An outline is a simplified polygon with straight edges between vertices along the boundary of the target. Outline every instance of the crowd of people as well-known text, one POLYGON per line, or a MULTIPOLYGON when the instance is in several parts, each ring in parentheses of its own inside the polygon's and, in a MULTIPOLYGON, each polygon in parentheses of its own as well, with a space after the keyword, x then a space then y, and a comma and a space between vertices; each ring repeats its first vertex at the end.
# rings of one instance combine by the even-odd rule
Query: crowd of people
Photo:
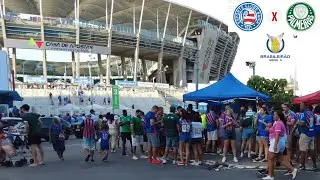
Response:
MULTIPOLYGON (((203 160, 203 154, 222 154, 222 163, 226 163, 229 152, 233 155, 233 161, 238 162, 237 153, 240 149, 240 158, 244 158, 245 154, 255 162, 268 162, 268 168, 258 171, 266 176, 262 179, 270 180, 274 179, 274 171, 276 164, 281 164, 288 169, 285 175, 292 175, 295 179, 298 169, 292 166, 293 162, 299 162, 301 171, 305 169, 309 158, 312 158, 313 168, 317 168, 316 159, 319 154, 320 140, 320 106, 308 106, 303 103, 294 111, 290 110, 290 105, 286 103, 282 104, 281 108, 268 108, 267 104, 262 105, 258 103, 254 106, 242 106, 239 113, 235 114, 229 105, 225 106, 223 110, 213 107, 207 112, 200 113, 190 105, 185 110, 181 107, 170 107, 170 113, 165 115, 162 107, 154 106, 147 114, 137 109, 134 116, 129 115, 125 109, 120 117, 109 113, 105 115, 96 116, 93 110, 90 115, 85 115, 81 125, 83 129, 83 147, 85 151, 85 161, 94 161, 94 153, 97 149, 104 154, 102 161, 107 161, 109 150, 115 154, 121 136, 122 146, 122 155, 128 155, 127 141, 130 141, 130 150, 133 160, 146 159, 152 164, 168 164, 169 153, 172 157, 172 163, 179 165, 189 165, 191 154, 194 160, 191 165, 201 165, 203 160), (236 139, 241 139, 241 148, 237 150, 236 139), (147 143, 147 153, 144 148, 147 143), (237 133, 237 128, 241 130, 237 133), (140 153, 136 152, 139 148, 140 153)), ((43 163, 43 150, 41 146, 41 137, 37 134, 38 120, 38 115, 29 112, 29 105, 23 105, 20 109, 22 119, 27 122, 29 136, 28 140, 30 144, 35 162, 32 166, 36 166, 43 163), (40 149, 40 161, 36 156, 36 149, 40 149)), ((63 153, 65 149, 63 131, 58 116, 50 128, 50 137, 59 159, 64 160, 63 153)))

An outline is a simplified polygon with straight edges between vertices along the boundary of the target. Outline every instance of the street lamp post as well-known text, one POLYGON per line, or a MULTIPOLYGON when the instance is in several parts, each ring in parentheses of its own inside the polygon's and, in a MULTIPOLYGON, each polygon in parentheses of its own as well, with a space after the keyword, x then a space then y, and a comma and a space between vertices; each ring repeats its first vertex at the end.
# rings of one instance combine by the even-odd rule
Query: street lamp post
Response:
POLYGON ((253 74, 253 76, 255 76, 255 72, 256 62, 252 61, 247 61, 246 63, 246 67, 247 65, 251 70, 252 68, 253 74))

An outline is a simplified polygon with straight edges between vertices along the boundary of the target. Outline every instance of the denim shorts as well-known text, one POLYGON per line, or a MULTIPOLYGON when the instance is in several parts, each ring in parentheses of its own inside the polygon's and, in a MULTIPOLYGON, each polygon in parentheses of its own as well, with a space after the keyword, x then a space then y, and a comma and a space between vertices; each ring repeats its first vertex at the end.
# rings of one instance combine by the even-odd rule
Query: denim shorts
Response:
POLYGON ((170 147, 174 148, 178 148, 179 146, 179 137, 166 137, 166 148, 172 148, 170 147))
POLYGON ((247 139, 252 139, 254 135, 253 130, 250 126, 249 128, 243 128, 242 135, 242 139, 249 140, 247 139))
POLYGON ((160 146, 160 142, 159 135, 154 133, 149 133, 147 134, 148 142, 148 147, 151 148, 159 148, 160 146))
POLYGON ((231 131, 233 132, 224 132, 223 137, 224 140, 236 140, 236 135, 235 131, 231 131))

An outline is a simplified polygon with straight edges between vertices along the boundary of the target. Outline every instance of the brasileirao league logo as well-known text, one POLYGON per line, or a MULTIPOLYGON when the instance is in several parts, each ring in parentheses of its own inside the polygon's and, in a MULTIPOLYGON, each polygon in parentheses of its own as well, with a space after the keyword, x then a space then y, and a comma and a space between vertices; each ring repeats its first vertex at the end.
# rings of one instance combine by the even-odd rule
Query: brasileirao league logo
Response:
POLYGON ((257 29, 262 23, 263 19, 263 13, 261 9, 257 4, 250 2, 245 2, 238 5, 238 7, 234 10, 233 19, 234 21, 236 26, 240 29, 244 31, 253 31, 257 29))
POLYGON ((288 8, 286 19, 290 27, 297 31, 305 31, 312 27, 315 21, 315 12, 313 8, 308 4, 303 2, 297 2, 289 7, 289 10, 288 8))
POLYGON ((282 54, 278 54, 280 53, 284 50, 285 46, 285 42, 283 38, 284 34, 284 33, 281 34, 277 36, 274 36, 267 34, 268 38, 266 42, 266 45, 267 49, 273 54, 261 55, 260 54, 260 58, 265 59, 269 59, 269 61, 281 61, 284 59, 289 59, 290 57, 290 55, 282 54))

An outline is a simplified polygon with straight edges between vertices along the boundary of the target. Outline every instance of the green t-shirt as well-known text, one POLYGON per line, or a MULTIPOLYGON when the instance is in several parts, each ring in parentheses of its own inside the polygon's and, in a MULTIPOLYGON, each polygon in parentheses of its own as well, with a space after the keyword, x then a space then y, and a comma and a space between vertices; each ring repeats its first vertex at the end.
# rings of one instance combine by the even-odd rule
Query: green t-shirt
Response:
POLYGON ((123 124, 120 129, 121 132, 131 132, 130 126, 130 122, 132 118, 131 116, 125 116, 127 117, 121 116, 120 118, 120 122, 123 124))
POLYGON ((179 126, 179 117, 176 115, 171 113, 166 115, 165 115, 163 119, 163 124, 166 130, 166 136, 169 137, 178 137, 179 135, 177 127, 178 124, 179 126))
POLYGON ((141 118, 133 117, 132 116, 130 123, 131 124, 135 125, 134 126, 134 131, 135 135, 143 135, 144 131, 143 129, 142 122, 141 118))

